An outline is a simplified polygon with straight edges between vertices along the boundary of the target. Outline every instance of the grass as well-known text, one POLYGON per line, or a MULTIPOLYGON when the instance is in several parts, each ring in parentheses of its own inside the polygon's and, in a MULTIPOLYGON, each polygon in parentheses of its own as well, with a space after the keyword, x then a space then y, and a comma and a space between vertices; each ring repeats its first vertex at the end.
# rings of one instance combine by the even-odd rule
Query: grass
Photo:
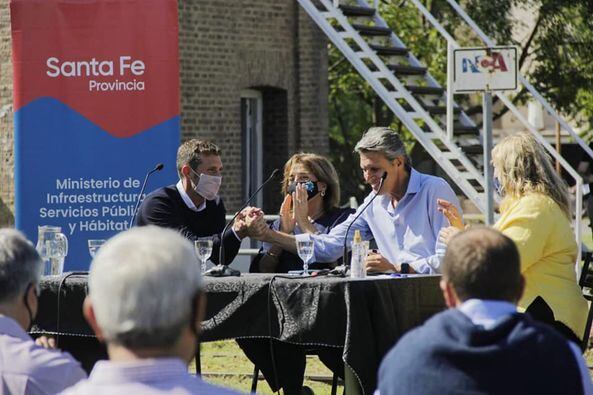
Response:
MULTIPOLYGON (((241 392, 249 393, 251 388, 251 379, 254 367, 233 340, 204 343, 201 350, 202 370, 204 380, 211 383, 235 389, 241 392)), ((304 384, 312 388, 316 395, 331 394, 331 384, 332 372, 322 364, 316 356, 308 356, 304 384), (312 379, 312 378, 324 377, 328 383, 312 379)), ((591 231, 588 225, 588 220, 584 219, 582 226, 584 244, 593 251, 593 240, 591 231)), ((274 394, 261 374, 257 389, 257 394, 274 394)), ((584 355, 588 365, 593 367, 593 348, 589 348, 584 355)), ((338 393, 342 393, 344 387, 339 384, 338 393)), ((195 364, 190 365, 190 371, 195 372, 195 364)), ((593 370, 589 370, 593 379, 593 370)))
MULTIPOLYGON (((253 372, 253 365, 245 356, 233 340, 203 343, 201 353, 203 379, 210 383, 234 389, 244 393, 249 393, 251 388, 251 376, 253 372)), ((332 372, 322 364, 316 356, 307 356, 306 379, 304 385, 310 386, 317 395, 330 394, 332 372), (321 376, 327 379, 328 383, 310 379, 321 376)), ((257 394, 274 394, 261 374, 257 389, 257 394)), ((587 365, 593 367, 593 348, 589 348, 585 354, 587 365)), ((337 393, 341 394, 344 387, 340 384, 337 393)), ((195 364, 191 364, 190 371, 195 373, 195 364)), ((589 370, 593 380, 593 370, 589 370)))
MULTIPOLYGON (((235 389, 241 392, 248 393, 250 392, 254 366, 243 353, 234 340, 203 343, 201 351, 202 378, 207 382, 235 389)), ((309 386, 318 395, 331 393, 331 380, 333 373, 319 361, 317 356, 308 356, 306 368, 304 385, 309 386), (322 377, 328 383, 317 380, 322 377)), ((257 394, 274 394, 260 372, 260 378, 257 388, 257 394)), ((191 363, 190 371, 195 373, 195 364, 191 363)), ((337 393, 342 393, 343 387, 339 384, 337 393)))

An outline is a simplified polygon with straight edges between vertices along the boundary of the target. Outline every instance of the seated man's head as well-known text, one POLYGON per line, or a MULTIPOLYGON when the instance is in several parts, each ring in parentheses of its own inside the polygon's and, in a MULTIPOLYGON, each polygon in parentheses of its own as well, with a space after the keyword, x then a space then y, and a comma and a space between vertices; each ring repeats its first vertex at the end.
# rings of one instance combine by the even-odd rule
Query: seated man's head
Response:
POLYGON ((515 244, 511 239, 494 229, 481 226, 475 226, 454 236, 449 243, 442 265, 442 274, 441 287, 448 307, 454 307, 469 299, 496 300, 506 301, 516 304, 521 297, 524 285, 524 281, 520 271, 520 260, 518 251, 515 244))
POLYGON ((411 162, 404 145, 398 133, 387 127, 371 127, 365 133, 355 146, 355 151, 360 155, 360 165, 366 183, 372 186, 373 190, 377 190, 380 184, 381 177, 387 173, 381 193, 386 194, 391 192, 400 190, 407 181, 406 175, 410 172, 411 162))
POLYGON ((221 175, 223 168, 222 162, 220 156, 220 150, 218 146, 210 142, 196 139, 192 139, 183 143, 178 149, 176 162, 178 174, 188 195, 193 198, 200 197, 208 200, 212 200, 217 196, 222 179, 221 175))
POLYGON ((21 233, 13 229, 0 229, 0 313, 15 319, 24 330, 30 327, 37 312, 38 303, 37 298, 37 288, 40 280, 42 269, 42 261, 34 247, 21 233))
POLYGON ((188 362, 194 356, 198 330, 204 311, 204 297, 201 292, 202 281, 198 264, 190 242, 173 230, 151 226, 130 229, 107 241, 93 260, 89 276, 89 294, 84 305, 84 314, 98 337, 107 343, 110 359, 119 359, 162 357, 178 357, 188 362))

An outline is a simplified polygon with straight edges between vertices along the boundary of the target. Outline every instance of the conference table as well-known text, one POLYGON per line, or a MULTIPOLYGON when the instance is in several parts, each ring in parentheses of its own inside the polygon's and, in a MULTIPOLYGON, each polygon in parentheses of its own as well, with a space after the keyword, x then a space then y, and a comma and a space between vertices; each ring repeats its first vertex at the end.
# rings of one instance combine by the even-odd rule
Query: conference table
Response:
MULTIPOLYGON (((341 350, 344 363, 358 383, 360 392, 371 395, 376 387, 376 376, 381 359, 403 334, 445 307, 438 284, 440 276, 423 275, 393 276, 379 276, 356 279, 324 276, 310 277, 266 274, 244 274, 240 277, 205 278, 205 291, 207 295, 207 309, 201 335, 201 342, 230 339, 268 338, 309 347, 337 348, 341 350)), ((31 334, 49 334, 57 336, 60 348, 69 351, 89 369, 97 359, 106 357, 104 349, 96 340, 81 311, 83 301, 88 292, 86 272, 43 277, 40 286, 39 310, 31 334)))

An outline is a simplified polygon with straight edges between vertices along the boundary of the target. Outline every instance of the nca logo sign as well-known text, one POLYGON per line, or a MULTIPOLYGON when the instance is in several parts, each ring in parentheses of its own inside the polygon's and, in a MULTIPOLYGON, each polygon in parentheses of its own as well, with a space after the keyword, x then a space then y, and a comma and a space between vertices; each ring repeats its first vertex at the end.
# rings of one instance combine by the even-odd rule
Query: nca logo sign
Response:
POLYGON ((513 90, 517 88, 518 77, 517 74, 517 48, 510 46, 506 47, 498 46, 499 47, 479 48, 459 48, 453 50, 453 89, 455 93, 468 92, 502 90, 513 90))
POLYGON ((498 52, 492 52, 491 56, 483 55, 479 55, 471 57, 464 57, 461 59, 462 63, 462 72, 465 73, 469 72, 473 73, 490 72, 498 71, 503 72, 507 72, 508 68, 502 53, 498 52))

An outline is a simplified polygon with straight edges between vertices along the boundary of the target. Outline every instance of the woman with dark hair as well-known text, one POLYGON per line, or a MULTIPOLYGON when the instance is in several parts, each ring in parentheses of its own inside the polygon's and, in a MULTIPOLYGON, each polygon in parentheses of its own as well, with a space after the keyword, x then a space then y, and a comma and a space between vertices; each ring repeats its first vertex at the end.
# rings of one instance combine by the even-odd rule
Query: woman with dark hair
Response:
MULTIPOLYGON (((282 192, 284 199, 280 211, 280 218, 270 225, 273 229, 292 234, 309 233, 327 233, 336 225, 344 221, 355 210, 348 208, 339 208, 340 190, 337 172, 329 160, 323 156, 311 153, 299 153, 292 156, 286 163, 284 167, 284 178, 282 182, 282 192)), ((291 270, 301 270, 303 265, 302 260, 296 255, 283 250, 278 246, 264 243, 260 253, 254 257, 249 272, 262 272, 285 273, 291 270)), ((336 263, 311 263, 310 269, 321 269, 334 267, 336 263)))

